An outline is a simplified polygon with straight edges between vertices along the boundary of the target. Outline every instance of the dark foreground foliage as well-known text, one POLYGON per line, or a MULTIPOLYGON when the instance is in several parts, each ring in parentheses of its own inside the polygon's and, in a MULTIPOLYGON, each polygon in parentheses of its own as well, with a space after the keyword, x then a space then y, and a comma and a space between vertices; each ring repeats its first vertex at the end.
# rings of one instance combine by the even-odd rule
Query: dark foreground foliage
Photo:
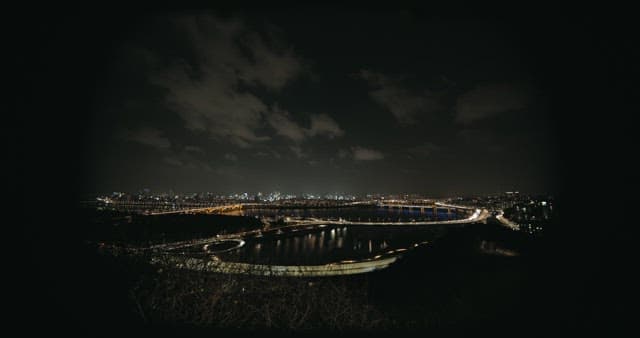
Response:
POLYGON ((150 264, 150 256, 96 251, 96 241, 75 250, 63 260, 55 261, 46 257, 47 250, 40 250, 39 262, 48 266, 30 288, 34 306, 27 310, 44 323, 49 322, 65 329, 76 327, 83 333, 167 333, 178 335, 194 332, 198 335, 273 332, 299 334, 304 333, 373 335, 378 334, 450 332, 516 332, 546 332, 552 327, 566 331, 598 325, 595 300, 583 296, 589 293, 588 284, 575 283, 589 276, 573 275, 572 262, 559 258, 563 247, 545 238, 535 238, 492 224, 477 224, 469 227, 449 229, 445 236, 426 246, 404 253, 403 258, 385 270, 359 275, 309 278, 232 275, 192 271, 150 264))
POLYGON ((537 327, 547 324, 553 311, 546 302, 552 298, 552 283, 541 273, 549 271, 537 253, 527 246, 529 241, 515 233, 486 225, 478 225, 476 229, 462 229, 454 231, 432 245, 406 254, 401 260, 385 270, 361 275, 326 277, 267 277, 235 274, 231 275, 187 270, 149 264, 149 257, 142 255, 96 255, 103 269, 108 266, 110 280, 121 280, 119 294, 121 298, 118 310, 127 312, 130 321, 143 327, 160 328, 187 328, 207 331, 240 332, 280 331, 285 332, 365 332, 463 330, 469 328, 525 325, 537 321, 537 327), (485 248, 504 247, 520 254, 516 256, 501 255, 499 250, 489 251, 485 248))
POLYGON ((137 307, 138 312, 145 322, 161 324, 186 324, 202 327, 210 327, 226 329, 259 330, 313 330, 326 329, 335 331, 362 329, 371 330, 389 325, 383 315, 367 302, 367 287, 355 278, 312 279, 308 278, 275 278, 240 275, 227 275, 176 270, 160 270, 153 278, 141 281, 131 290, 131 297, 137 307))

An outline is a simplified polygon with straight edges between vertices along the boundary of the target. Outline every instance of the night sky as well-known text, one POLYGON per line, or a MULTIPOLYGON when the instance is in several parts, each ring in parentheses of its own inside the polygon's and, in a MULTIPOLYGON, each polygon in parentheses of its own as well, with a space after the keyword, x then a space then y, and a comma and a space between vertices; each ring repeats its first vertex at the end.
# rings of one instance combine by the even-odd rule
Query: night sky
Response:
POLYGON ((363 10, 348 8, 299 7, 292 9, 283 8, 109 11, 83 15, 62 14, 46 18, 32 29, 33 38, 21 43, 34 51, 25 68, 26 103, 35 113, 36 125, 27 117, 24 142, 33 147, 20 155, 34 163, 26 170, 60 170, 73 177, 68 182, 81 192, 138 191, 146 187, 154 191, 268 192, 272 191, 328 193, 411 192, 437 196, 483 194, 514 190, 535 193, 557 193, 562 170, 558 121, 567 124, 578 112, 566 110, 583 74, 581 65, 593 62, 594 54, 581 54, 587 59, 575 59, 585 48, 598 50, 585 29, 594 19, 578 16, 569 21, 560 16, 541 19, 535 15, 478 15, 471 11, 460 14, 439 16, 424 8, 363 10), (46 149, 47 142, 54 142, 54 149, 46 149), (30 145, 34 134, 40 142, 30 145))

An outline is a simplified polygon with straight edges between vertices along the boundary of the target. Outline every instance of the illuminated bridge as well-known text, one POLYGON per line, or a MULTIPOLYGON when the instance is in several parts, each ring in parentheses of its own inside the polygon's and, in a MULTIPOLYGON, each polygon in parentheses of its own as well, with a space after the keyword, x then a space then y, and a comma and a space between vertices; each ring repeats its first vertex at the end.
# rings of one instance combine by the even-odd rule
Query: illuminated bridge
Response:
MULTIPOLYGON (((440 211, 445 211, 449 215, 453 210, 466 212, 468 217, 460 219, 456 219, 424 221, 355 221, 340 219, 325 219, 317 218, 291 219, 291 224, 300 225, 327 224, 362 225, 434 225, 461 224, 485 221, 489 215, 488 211, 470 207, 440 203, 436 203, 429 205, 419 205, 395 203, 379 203, 375 204, 370 202, 351 202, 340 205, 344 207, 350 206, 371 205, 375 205, 380 208, 403 210, 420 210, 420 212, 430 211, 436 214, 440 211)), ((151 212, 144 213, 148 215, 187 214, 219 214, 251 208, 260 208, 264 206, 275 208, 291 208, 292 206, 286 205, 282 206, 274 205, 267 205, 259 203, 237 203, 233 204, 183 209, 176 210, 151 212)))
MULTIPOLYGON (((250 203, 237 203, 232 204, 187 208, 183 208, 174 210, 162 211, 146 211, 144 215, 157 215, 180 214, 218 214, 240 210, 254 208, 320 208, 327 207, 327 205, 314 203, 280 204, 250 203)), ((374 205, 374 202, 348 202, 334 205, 329 205, 329 207, 347 207, 367 205, 374 205)))
POLYGON ((397 209, 401 210, 405 209, 414 210, 419 210, 424 213, 426 209, 427 210, 433 210, 433 213, 436 214, 438 210, 446 210, 450 214, 452 210, 461 210, 469 212, 475 211, 475 208, 464 206, 453 205, 436 202, 432 205, 416 205, 397 203, 378 203, 377 206, 382 208, 391 209, 397 209))
POLYGON ((490 215, 489 211, 485 209, 467 209, 474 211, 467 218, 450 220, 420 221, 411 221, 407 222, 399 221, 378 221, 374 222, 368 221, 352 221, 340 219, 338 220, 327 220, 312 218, 297 223, 301 225, 316 224, 325 224, 364 225, 375 225, 392 226, 415 225, 437 225, 458 224, 462 224, 480 222, 486 222, 486 220, 490 215))
POLYGON ((231 204, 225 205, 214 206, 195 208, 190 208, 168 211, 148 212, 144 214, 148 215, 156 215, 179 214, 219 214, 232 211, 241 210, 244 208, 244 204, 231 204))

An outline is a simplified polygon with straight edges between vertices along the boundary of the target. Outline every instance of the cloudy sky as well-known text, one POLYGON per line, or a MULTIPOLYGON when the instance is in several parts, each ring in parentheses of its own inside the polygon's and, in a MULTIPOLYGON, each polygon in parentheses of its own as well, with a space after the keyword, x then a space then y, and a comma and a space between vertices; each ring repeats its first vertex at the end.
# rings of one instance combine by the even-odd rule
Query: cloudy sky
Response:
POLYGON ((516 190, 538 193, 554 191, 554 134, 549 94, 546 86, 544 34, 514 20, 472 17, 433 17, 419 11, 333 11, 317 9, 281 11, 192 11, 145 13, 107 22, 100 26, 101 59, 90 63, 93 81, 85 91, 89 94, 83 128, 85 190, 93 192, 153 190, 233 192, 249 191, 332 192, 422 192, 433 196, 488 193, 516 190))

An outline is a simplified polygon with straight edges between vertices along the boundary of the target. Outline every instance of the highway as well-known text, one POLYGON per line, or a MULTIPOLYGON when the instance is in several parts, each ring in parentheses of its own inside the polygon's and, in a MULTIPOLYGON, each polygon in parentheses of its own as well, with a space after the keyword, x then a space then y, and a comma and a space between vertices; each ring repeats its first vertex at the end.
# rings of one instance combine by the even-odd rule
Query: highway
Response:
POLYGON ((448 204, 437 202, 433 203, 438 206, 451 208, 469 210, 473 210, 477 208, 471 207, 458 205, 448 204))
POLYGON ((505 217, 504 216, 504 212, 501 210, 499 214, 495 217, 501 224, 515 231, 520 230, 520 226, 518 224, 511 221, 505 217))
POLYGON ((233 204, 229 205, 225 205, 206 207, 195 208, 175 210, 170 211, 150 212, 144 214, 146 215, 158 215, 179 214, 198 213, 213 214, 222 213, 235 210, 242 210, 244 206, 243 204, 233 204))
POLYGON ((418 225, 437 225, 458 224, 462 224, 478 222, 484 222, 490 215, 489 211, 485 209, 475 209, 475 212, 469 217, 464 219, 433 221, 399 222, 374 222, 352 221, 340 220, 336 221, 332 220, 327 220, 312 218, 298 224, 301 225, 328 224, 335 225, 333 224, 344 225, 383 225, 387 226, 391 225, 395 226, 418 225))

